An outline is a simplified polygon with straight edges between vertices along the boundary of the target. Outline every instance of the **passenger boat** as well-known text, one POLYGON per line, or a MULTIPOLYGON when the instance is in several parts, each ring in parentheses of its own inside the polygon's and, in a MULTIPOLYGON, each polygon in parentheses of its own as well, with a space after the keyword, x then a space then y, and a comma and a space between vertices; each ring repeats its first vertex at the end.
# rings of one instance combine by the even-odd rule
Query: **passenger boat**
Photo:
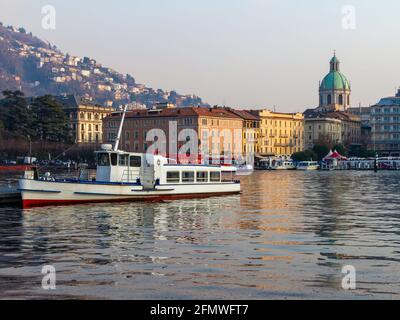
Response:
POLYGON ((237 168, 236 175, 251 175, 254 171, 254 166, 250 164, 245 164, 241 165, 236 165, 236 170, 237 168))
POLYGON ((306 171, 313 170, 319 170, 320 167, 319 166, 318 162, 314 161, 301 161, 303 162, 299 162, 296 167, 297 170, 302 170, 306 171))
POLYGON ((295 170, 296 168, 292 160, 287 160, 282 159, 278 160, 275 160, 270 169, 273 170, 295 170))
POLYGON ((234 180, 236 168, 232 166, 210 165, 177 164, 174 160, 159 155, 125 152, 118 149, 118 144, 122 130, 126 109, 125 108, 114 148, 110 145, 102 145, 101 150, 95 152, 97 161, 96 177, 90 179, 87 169, 83 171, 78 179, 56 179, 48 173, 41 177, 34 171, 26 171, 24 178, 19 180, 19 188, 21 192, 23 208, 52 205, 63 205, 85 203, 140 201, 154 201, 168 199, 194 198, 236 194, 241 192, 240 181, 234 180))

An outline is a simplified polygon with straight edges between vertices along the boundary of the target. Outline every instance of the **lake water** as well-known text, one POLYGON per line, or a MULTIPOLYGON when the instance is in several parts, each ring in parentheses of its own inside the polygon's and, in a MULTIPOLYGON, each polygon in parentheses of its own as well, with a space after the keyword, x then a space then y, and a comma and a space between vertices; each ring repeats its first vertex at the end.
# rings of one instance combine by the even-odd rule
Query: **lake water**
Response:
POLYGON ((400 299, 400 205, 399 188, 400 172, 288 172, 257 172, 242 179, 243 194, 234 196, 155 203, 109 204, 40 208, 23 211, 16 208, 0 208, 0 298, 51 298, 154 299, 340 299, 400 299), (41 288, 43 265, 53 265, 56 270, 56 290, 47 291, 41 288), (351 264, 356 270, 356 290, 342 290, 342 268, 351 264))

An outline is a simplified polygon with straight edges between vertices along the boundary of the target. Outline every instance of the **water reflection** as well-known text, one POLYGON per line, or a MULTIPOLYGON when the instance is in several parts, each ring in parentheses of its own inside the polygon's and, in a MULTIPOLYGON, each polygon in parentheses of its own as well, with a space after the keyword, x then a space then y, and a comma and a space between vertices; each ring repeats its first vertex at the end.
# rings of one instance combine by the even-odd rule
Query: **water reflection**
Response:
POLYGON ((1 296, 38 297, 152 298, 242 298, 340 298, 399 297, 397 273, 400 258, 399 243, 399 218, 400 200, 396 196, 400 174, 393 172, 375 174, 367 172, 256 172, 253 176, 243 177, 243 194, 229 197, 150 203, 112 204, 41 208, 23 211, 13 208, 0 208, 0 266, 1 296), (44 293, 40 288, 40 268, 44 263, 56 266, 58 283, 56 292, 44 293), (352 293, 341 290, 341 267, 351 263, 357 268, 358 289, 352 293))

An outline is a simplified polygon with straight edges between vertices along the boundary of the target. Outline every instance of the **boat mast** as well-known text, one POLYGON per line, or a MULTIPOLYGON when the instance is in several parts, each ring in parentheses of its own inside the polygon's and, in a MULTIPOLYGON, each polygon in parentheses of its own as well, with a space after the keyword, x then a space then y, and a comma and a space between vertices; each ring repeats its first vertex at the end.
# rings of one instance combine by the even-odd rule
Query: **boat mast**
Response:
POLYGON ((128 105, 125 105, 124 109, 123 110, 121 122, 119 128, 118 134, 116 140, 115 139, 114 151, 118 151, 119 144, 123 126, 128 105))

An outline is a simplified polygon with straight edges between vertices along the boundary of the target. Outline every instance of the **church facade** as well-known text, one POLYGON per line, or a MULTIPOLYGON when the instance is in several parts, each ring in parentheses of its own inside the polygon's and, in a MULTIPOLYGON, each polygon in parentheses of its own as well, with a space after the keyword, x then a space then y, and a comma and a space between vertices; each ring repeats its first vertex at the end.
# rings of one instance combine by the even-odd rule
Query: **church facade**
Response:
POLYGON ((319 84, 319 106, 313 109, 309 109, 304 112, 305 124, 305 142, 306 148, 311 149, 316 145, 324 144, 333 146, 338 144, 342 144, 346 146, 360 144, 361 140, 361 119, 356 115, 346 112, 351 105, 351 87, 350 83, 346 77, 340 70, 340 62, 335 53, 330 62, 330 71, 319 84))

